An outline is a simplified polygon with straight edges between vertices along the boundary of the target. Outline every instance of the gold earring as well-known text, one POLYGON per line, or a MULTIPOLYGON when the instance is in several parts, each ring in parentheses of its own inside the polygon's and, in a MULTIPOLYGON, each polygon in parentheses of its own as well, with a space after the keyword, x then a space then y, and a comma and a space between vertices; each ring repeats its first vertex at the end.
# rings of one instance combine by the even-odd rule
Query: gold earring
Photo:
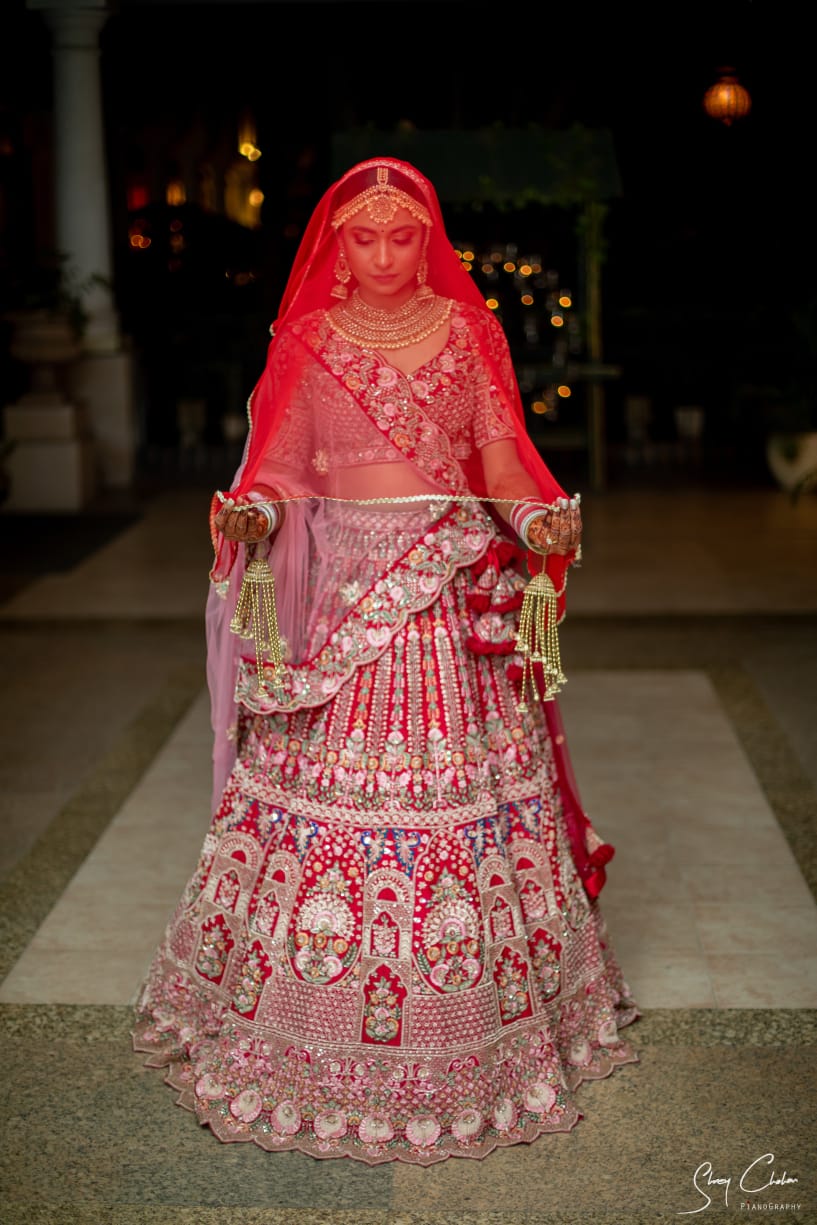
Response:
POLYGON ((330 296, 341 299, 348 298, 348 293, 347 284, 351 277, 351 271, 344 252, 340 247, 333 271, 336 279, 338 283, 330 291, 330 296))
POLYGON ((429 298, 434 296, 434 292, 431 287, 426 284, 426 280, 428 273, 428 264, 425 255, 423 255, 418 265, 417 274, 417 281, 418 287, 416 294, 416 298, 429 298))

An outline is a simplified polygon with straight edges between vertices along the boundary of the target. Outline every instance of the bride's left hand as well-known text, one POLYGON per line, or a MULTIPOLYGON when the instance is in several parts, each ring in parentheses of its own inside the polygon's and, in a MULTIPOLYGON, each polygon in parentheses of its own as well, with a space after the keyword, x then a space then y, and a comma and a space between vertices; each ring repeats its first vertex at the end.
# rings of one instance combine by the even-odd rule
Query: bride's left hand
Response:
POLYGON ((556 508, 545 513, 532 521, 527 528, 527 536, 531 547, 540 552, 567 555, 576 551, 580 547, 582 531, 581 509, 577 499, 560 499, 556 508))

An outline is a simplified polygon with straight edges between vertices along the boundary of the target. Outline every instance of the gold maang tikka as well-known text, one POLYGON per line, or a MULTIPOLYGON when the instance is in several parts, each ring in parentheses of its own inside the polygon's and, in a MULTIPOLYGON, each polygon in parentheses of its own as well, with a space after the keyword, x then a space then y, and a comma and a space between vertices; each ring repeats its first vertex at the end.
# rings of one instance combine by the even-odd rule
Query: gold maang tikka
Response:
POLYGON ((351 217, 361 210, 365 208, 371 220, 377 224, 386 224, 393 220, 398 208, 403 207, 414 217, 428 227, 434 223, 426 207, 396 185, 389 182, 389 167, 379 165, 376 172, 376 183, 360 192, 347 203, 339 207, 332 216, 331 225, 336 231, 351 217))

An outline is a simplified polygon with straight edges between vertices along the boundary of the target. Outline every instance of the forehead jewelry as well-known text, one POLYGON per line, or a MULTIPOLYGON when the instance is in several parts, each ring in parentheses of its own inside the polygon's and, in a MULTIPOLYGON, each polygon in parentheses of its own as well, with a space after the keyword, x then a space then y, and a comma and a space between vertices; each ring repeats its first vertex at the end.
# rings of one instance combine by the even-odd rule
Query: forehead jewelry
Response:
POLYGON ((340 206, 332 216, 331 225, 336 230, 360 210, 365 209, 373 222, 377 224, 386 224, 392 221, 398 209, 402 206, 415 218, 427 226, 432 226, 432 219, 427 209, 419 202, 399 187, 389 182, 389 167, 381 166, 377 168, 377 180, 375 184, 365 189, 344 205, 340 206))

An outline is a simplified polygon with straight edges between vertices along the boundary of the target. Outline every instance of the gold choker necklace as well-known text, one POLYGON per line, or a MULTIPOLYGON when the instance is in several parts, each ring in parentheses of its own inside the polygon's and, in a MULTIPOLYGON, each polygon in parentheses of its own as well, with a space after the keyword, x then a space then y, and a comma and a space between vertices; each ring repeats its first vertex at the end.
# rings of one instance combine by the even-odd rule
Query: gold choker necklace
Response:
POLYGON ((345 339, 362 347, 378 350, 392 350, 401 349, 420 342, 436 331, 449 316, 452 308, 452 300, 434 295, 421 297, 415 293, 408 301, 394 311, 375 308, 364 302, 356 289, 350 298, 335 305, 328 312, 328 319, 332 327, 345 339))

